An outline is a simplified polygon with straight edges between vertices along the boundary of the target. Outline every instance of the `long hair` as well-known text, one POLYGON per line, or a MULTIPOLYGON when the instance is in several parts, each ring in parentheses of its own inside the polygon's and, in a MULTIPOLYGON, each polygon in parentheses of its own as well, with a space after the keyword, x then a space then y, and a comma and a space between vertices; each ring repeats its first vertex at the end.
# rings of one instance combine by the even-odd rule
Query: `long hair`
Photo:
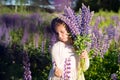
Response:
POLYGON ((70 30, 67 24, 59 18, 57 17, 58 18, 54 18, 51 23, 51 31, 56 34, 58 33, 56 31, 55 28, 60 25, 64 25, 68 33, 70 33, 70 30))

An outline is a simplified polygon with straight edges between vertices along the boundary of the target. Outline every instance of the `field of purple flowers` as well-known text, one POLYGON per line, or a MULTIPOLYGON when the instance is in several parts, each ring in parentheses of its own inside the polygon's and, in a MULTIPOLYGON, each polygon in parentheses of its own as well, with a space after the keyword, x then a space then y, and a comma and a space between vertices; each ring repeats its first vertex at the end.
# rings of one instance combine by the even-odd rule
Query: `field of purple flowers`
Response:
MULTIPOLYGON (((54 17, 54 14, 48 15, 44 15, 40 13, 34 13, 32 14, 27 15, 13 14, 1 14, 0 17, 0 80, 23 80, 21 79, 28 80, 47 80, 47 79, 51 65, 49 49, 51 35, 49 34, 50 32, 49 28, 51 19, 47 19, 46 20, 47 16, 51 18, 50 16, 54 17)), ((85 73, 86 80, 119 80, 120 78, 120 17, 120 13, 116 13, 110 12, 112 13, 106 12, 102 12, 97 13, 94 14, 92 19, 90 23, 90 25, 92 37, 91 49, 95 48, 94 49, 94 51, 90 58, 90 68, 85 73)))

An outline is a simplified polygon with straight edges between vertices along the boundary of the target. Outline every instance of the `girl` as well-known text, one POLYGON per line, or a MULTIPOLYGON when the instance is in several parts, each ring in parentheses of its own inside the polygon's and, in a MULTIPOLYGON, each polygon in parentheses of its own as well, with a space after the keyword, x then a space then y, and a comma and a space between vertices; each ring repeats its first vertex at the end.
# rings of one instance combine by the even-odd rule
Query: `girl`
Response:
POLYGON ((79 74, 79 79, 78 78, 78 74, 77 76, 78 68, 77 70, 78 66, 77 68, 79 61, 80 63, 80 59, 83 58, 85 59, 85 63, 82 65, 85 67, 80 67, 85 69, 81 69, 85 71, 88 69, 89 65, 89 60, 88 55, 86 50, 84 50, 80 56, 76 55, 75 53, 75 49, 73 47, 73 43, 72 36, 71 38, 69 31, 70 33, 69 27, 65 22, 58 18, 55 18, 51 23, 51 28, 53 32, 57 35, 57 42, 53 44, 52 48, 51 49, 52 64, 53 66, 51 70, 50 71, 48 79, 49 80, 85 80, 84 77, 83 71, 80 76, 79 74))

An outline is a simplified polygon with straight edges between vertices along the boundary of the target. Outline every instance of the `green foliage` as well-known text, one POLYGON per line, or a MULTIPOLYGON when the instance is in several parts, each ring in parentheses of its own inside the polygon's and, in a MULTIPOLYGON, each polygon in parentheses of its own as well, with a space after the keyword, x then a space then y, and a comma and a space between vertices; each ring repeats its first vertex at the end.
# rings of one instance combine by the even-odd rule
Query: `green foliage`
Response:
MULTIPOLYGON (((73 45, 76 50, 75 50, 77 55, 80 55, 87 47, 87 43, 91 41, 90 38, 90 36, 89 35, 85 35, 81 36, 82 35, 77 35, 76 37, 73 45)), ((80 76, 83 71, 84 73, 84 66, 83 66, 85 62, 84 59, 83 60, 82 58, 80 63, 78 63, 78 78, 80 77, 79 74, 80 76), (82 70, 81 68, 82 66, 82 70)))
MULTIPOLYGON (((115 47, 116 46, 112 45, 111 46, 108 52, 105 53, 104 58, 99 57, 101 56, 93 57, 90 61, 90 66, 88 70, 88 71, 85 72, 86 80, 111 80, 111 74, 116 73, 118 73, 119 76, 119 68, 117 60, 118 62, 118 52, 115 47)), ((118 80, 120 79, 118 76, 118 80)))
POLYGON ((83 52, 82 51, 86 49, 87 48, 87 44, 85 43, 90 42, 90 37, 86 35, 87 36, 83 36, 77 35, 77 36, 74 42, 73 46, 74 46, 76 50, 76 54, 79 55, 83 52))
POLYGON ((18 45, 13 45, 10 47, 5 47, 1 45, 0 46, 0 54, 1 52, 0 57, 0 79, 3 80, 22 80, 23 74, 22 61, 22 57, 21 52, 22 48, 18 45))
POLYGON ((11 42, 19 44, 22 38, 23 34, 23 30, 21 29, 17 29, 19 30, 11 30, 10 34, 12 41, 11 42))
POLYGON ((99 10, 99 12, 95 12, 95 13, 92 19, 91 24, 92 26, 96 25, 94 24, 97 23, 96 21, 99 16, 99 19, 101 19, 99 24, 98 25, 98 27, 104 29, 106 27, 107 27, 112 24, 114 26, 116 26, 116 24, 112 18, 114 16, 118 16, 120 14, 116 13, 112 12, 114 11, 109 12, 107 11, 99 10))
MULTIPOLYGON (((20 45, 13 44, 12 46, 5 48, 5 47, 0 45, 0 51, 2 50, 1 54, 0 55, 0 79, 3 80, 22 80, 23 78, 23 68, 22 57, 23 57, 22 55, 23 47, 20 45)), ((32 74, 32 80, 47 80, 48 74, 51 67, 51 59, 49 54, 47 50, 46 52, 48 53, 42 53, 40 48, 36 48, 38 49, 31 47, 29 47, 28 50, 30 61, 31 67, 30 67, 32 74)))
POLYGON ((43 80, 47 80, 49 71, 51 67, 51 60, 49 54, 50 53, 41 53, 40 54, 39 50, 35 49, 37 50, 33 50, 33 49, 29 51, 32 51, 28 54, 32 54, 30 57, 31 69, 32 75, 32 79, 35 80, 41 80, 39 79, 43 80), (38 51, 39 53, 37 53, 38 51), (31 53, 32 52, 34 53, 31 53))
POLYGON ((119 68, 116 72, 118 79, 120 79, 120 64, 118 64, 119 68))
POLYGON ((2 7, 0 10, 0 14, 5 14, 6 12, 13 13, 13 11, 7 7, 2 7))

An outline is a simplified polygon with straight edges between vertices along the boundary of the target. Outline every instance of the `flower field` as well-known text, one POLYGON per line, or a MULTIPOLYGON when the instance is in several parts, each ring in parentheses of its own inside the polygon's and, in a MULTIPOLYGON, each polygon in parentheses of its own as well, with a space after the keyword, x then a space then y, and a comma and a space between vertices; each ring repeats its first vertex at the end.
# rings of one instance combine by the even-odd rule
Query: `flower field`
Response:
MULTIPOLYGON (((6 13, 0 14, 0 80, 47 80, 48 75, 52 64, 51 63, 51 57, 50 53, 49 48, 51 44, 51 36, 49 26, 50 28, 50 21, 59 13, 50 13, 52 14, 45 12, 40 12, 36 13, 23 14, 13 13, 9 13, 11 14, 6 13)), ((90 30, 92 34, 92 41, 89 49, 94 49, 94 52, 89 52, 91 53, 90 60, 90 65, 89 69, 85 72, 85 76, 86 80, 120 80, 120 10, 119 13, 98 11, 100 12, 94 12, 94 14, 90 22, 90 30)))

